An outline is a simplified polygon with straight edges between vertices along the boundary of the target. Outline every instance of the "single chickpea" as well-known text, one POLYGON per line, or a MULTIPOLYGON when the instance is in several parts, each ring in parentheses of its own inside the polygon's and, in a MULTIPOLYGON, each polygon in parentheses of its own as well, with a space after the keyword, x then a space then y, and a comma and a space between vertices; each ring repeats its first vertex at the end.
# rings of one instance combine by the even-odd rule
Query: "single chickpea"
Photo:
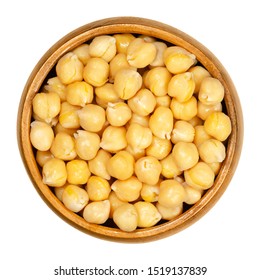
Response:
POLYGON ((103 85, 108 81, 109 73, 109 65, 104 59, 96 57, 89 59, 87 64, 86 65, 83 70, 83 77, 85 81, 95 87, 99 87, 103 85))
POLYGON ((106 119, 106 115, 105 110, 101 107, 97 105, 93 104, 86 104, 82 109, 78 111, 80 126, 84 129, 91 132, 96 132, 100 131, 103 127, 105 123, 106 119))
POLYGON ((113 84, 111 83, 105 83, 104 85, 100 87, 96 87, 95 89, 96 101, 98 97, 98 99, 101 100, 106 103, 106 104, 110 102, 113 103, 118 102, 121 100, 118 96, 117 92, 116 92, 113 84))
POLYGON ((69 184, 66 184, 61 187, 54 187, 54 192, 57 198, 62 202, 62 197, 64 190, 67 186, 69 184))
POLYGON ((196 189, 192 187, 185 183, 184 184, 184 189, 186 194, 184 202, 187 204, 192 205, 199 201, 201 199, 203 192, 203 190, 196 189))
POLYGON ((43 151, 37 150, 36 153, 36 160, 40 167, 44 167, 42 166, 49 160, 53 158, 54 158, 54 157, 50 151, 49 150, 45 151, 43 151))
POLYGON ((164 95, 166 96, 157 96, 156 99, 156 108, 161 106, 166 107, 168 107, 169 108, 171 103, 171 99, 169 95, 164 95))
POLYGON ((156 50, 157 50, 155 59, 150 64, 150 66, 155 67, 164 66, 163 54, 166 49, 167 49, 167 45, 165 43, 158 41, 153 42, 154 46, 155 44, 156 50))
POLYGON ((162 168, 162 173, 161 171, 162 176, 163 176, 168 179, 174 178, 177 176, 182 174, 182 172, 178 167, 176 163, 172 154, 171 152, 169 155, 160 161, 162 168))
POLYGON ((166 67, 155 67, 147 72, 143 79, 144 79, 144 84, 147 88, 151 90, 155 96, 164 96, 167 94, 168 90, 168 85, 171 79, 172 75, 167 69, 166 67))
POLYGON ((122 205, 128 203, 126 202, 125 202, 119 199, 114 191, 112 190, 109 195, 108 199, 110 203, 110 211, 109 218, 113 218, 114 211, 119 207, 122 205))
POLYGON ((173 208, 179 205, 184 202, 186 194, 184 188, 181 183, 180 183, 173 179, 169 179, 161 182, 160 187, 160 191, 158 199, 159 204, 165 207, 173 208))
POLYGON ((58 77, 62 83, 66 85, 72 83, 76 81, 81 81, 83 78, 83 68, 84 68, 83 64, 79 59, 73 52, 69 52, 59 59, 59 60, 56 66, 56 72, 58 77))
POLYGON ((198 93, 200 89, 201 83, 204 78, 212 76, 210 74, 204 67, 200 66, 194 66, 189 69, 188 72, 192 73, 194 78, 195 84, 195 86, 194 93, 198 93))
POLYGON ((131 41, 135 39, 135 38, 133 34, 126 33, 122 33, 124 34, 115 34, 114 36, 116 40, 116 44, 117 50, 118 53, 122 53, 126 54, 127 50, 128 47, 131 41))
POLYGON ((102 201, 95 201, 88 204, 84 209, 83 213, 83 217, 87 222, 97 224, 102 224, 106 222, 109 217, 110 209, 110 205, 109 200, 106 200, 102 201))
POLYGON ((199 153, 197 148, 195 144, 193 143, 179 142, 175 144, 172 150, 172 154, 177 165, 180 170, 185 170, 189 169, 197 164, 199 159, 199 153))
POLYGON ((175 122, 174 127, 172 131, 171 141, 175 144, 179 142, 193 142, 195 134, 195 130, 194 128, 189 122, 180 120, 175 122))
POLYGON ((187 184, 192 187, 199 190, 205 190, 210 188, 214 183, 215 174, 214 173, 210 166, 208 165, 204 162, 198 162, 197 164, 188 170, 184 170, 184 177, 187 184))
POLYGON ((170 139, 171 137, 171 133, 173 128, 174 120, 172 111, 168 108, 164 107, 157 107, 151 116, 149 122, 149 126, 153 134, 157 137, 163 139, 170 139))
POLYGON ((55 137, 53 141, 52 145, 50 149, 51 153, 55 156, 54 157, 64 160, 70 160, 74 159, 77 155, 75 147, 75 142, 72 136, 69 135, 63 132, 59 132, 55 137))
POLYGON ((54 128, 53 126, 53 130, 55 135, 59 133, 59 132, 63 132, 71 136, 73 136, 75 132, 79 129, 77 128, 66 128, 62 126, 60 122, 58 122, 54 128))
POLYGON ((142 182, 146 184, 156 185, 159 180, 162 168, 160 162, 155 158, 151 156, 146 156, 139 159, 135 162, 135 173, 138 179, 142 182))
POLYGON ((126 134, 126 130, 124 127, 120 127, 108 126, 104 131, 101 140, 100 147, 109 152, 113 153, 124 149, 127 145, 126 134))
POLYGON ((108 106, 106 110, 106 116, 109 123, 113 126, 123 126, 130 120, 132 116, 132 112, 128 105, 126 103, 122 102, 119 102, 115 103, 108 103, 108 106))
POLYGON ((135 160, 136 160, 146 155, 145 149, 141 149, 134 147, 130 146, 132 145, 126 145, 128 146, 124 149, 128 152, 133 156, 135 160))
POLYGON ((87 162, 83 160, 77 159, 69 161, 66 165, 67 173, 67 179, 68 183, 75 185, 81 184, 86 184, 91 174, 89 170, 89 168, 87 162))
POLYGON ((86 191, 80 187, 75 185, 69 184, 71 185, 67 185, 63 192, 62 197, 62 201, 66 208, 72 211, 72 212, 76 212, 76 213, 80 211, 87 205, 89 201, 89 197, 86 191))
POLYGON ((109 182, 105 179, 97 176, 92 176, 87 180, 86 190, 89 196, 89 199, 92 201, 100 201, 108 199, 111 190, 109 182))
POLYGON ((229 117, 225 113, 221 112, 212 112, 207 118, 204 123, 204 126, 205 130, 207 133, 215 138, 220 141, 224 141, 228 138, 231 133, 232 128, 231 125, 231 121, 229 117))
POLYGON ((226 149, 224 145, 221 141, 214 139, 210 139, 205 141, 198 147, 198 149, 200 157, 204 162, 209 163, 219 162, 223 162, 226 156, 226 149))
POLYGON ((56 158, 53 158, 49 160, 43 165, 42 171, 43 183, 49 186, 54 187, 60 187, 64 185, 66 183, 67 177, 66 165, 65 165, 64 161, 56 158))
POLYGON ((145 42, 153 43, 157 40, 153 37, 148 35, 142 34, 138 36, 138 38, 142 38, 145 42))
POLYGON ((154 136, 151 144, 146 150, 146 155, 149 156, 155 157, 156 159, 161 160, 166 157, 168 156, 172 149, 172 144, 170 140, 166 139, 162 139, 154 136))
POLYGON ((77 154, 81 159, 86 160, 90 160, 94 158, 95 158, 100 147, 100 137, 95 133, 82 130, 78 130, 74 135, 75 141, 75 149, 77 154))
POLYGON ((186 73, 182 73, 174 75, 171 79, 168 85, 168 95, 175 98, 179 102, 185 102, 189 100, 192 96, 194 92, 195 86, 195 82, 193 76, 193 74, 189 72, 184 72, 186 73))
POLYGON ((173 74, 177 74, 182 73, 186 71, 192 66, 196 63, 196 59, 195 55, 189 52, 183 48, 181 47, 176 46, 172 46, 167 48, 164 52, 164 62, 168 70, 173 74))
POLYGON ((149 116, 141 116, 137 114, 133 113, 131 118, 128 123, 130 126, 132 123, 136 123, 141 125, 145 127, 148 127, 149 125, 149 116))
POLYGON ((136 123, 132 123, 134 124, 130 124, 126 133, 126 139, 129 145, 137 149, 146 149, 152 142, 153 137, 152 133, 150 129, 146 127, 144 127, 136 123))
POLYGON ((199 101, 200 101, 206 105, 214 105, 217 103, 223 102, 222 101, 224 97, 224 88, 220 81, 218 79, 211 77, 207 77, 202 80, 198 96, 199 101))
POLYGON ((109 181, 111 177, 107 171, 106 166, 108 161, 112 156, 110 153, 102 149, 100 149, 97 153, 97 154, 93 159, 88 161, 88 164, 90 172, 95 175, 105 179, 109 181))
POLYGON ((106 167, 109 174, 113 177, 120 180, 124 180, 128 179, 133 175, 134 171, 134 158, 129 152, 125 151, 120 151, 117 153, 108 160, 107 163, 106 167))
POLYGON ((59 121, 60 125, 64 128, 72 129, 76 129, 80 128, 80 123, 78 115, 78 112, 81 107, 72 105, 69 103, 65 101, 66 102, 62 102, 59 117, 59 121))
POLYGON ((143 68, 147 66, 154 61, 154 60, 156 56, 157 50, 154 44, 149 42, 147 42, 142 38, 134 38, 130 43, 127 49, 126 56, 127 54, 127 60, 130 65, 137 68, 143 68))
POLYGON ((49 125, 44 122, 37 121, 33 121, 30 126, 31 126, 30 135, 30 140, 34 148, 35 148, 40 151, 45 151, 49 150, 53 142, 54 138, 54 133, 52 129, 49 125))
POLYGON ((160 190, 160 181, 161 183, 160 179, 157 184, 153 185, 145 184, 143 184, 141 191, 141 197, 144 201, 149 202, 154 202, 158 201, 158 198, 160 190))
POLYGON ((199 101, 198 102, 198 109, 197 116, 201 119, 205 121, 206 119, 212 112, 217 111, 222 111, 222 103, 217 103, 213 105, 207 105, 199 101))
POLYGON ((46 122, 47 123, 51 123, 52 119, 56 117, 59 114, 60 110, 60 98, 58 94, 54 93, 50 92, 52 93, 37 93, 34 97, 32 102, 33 112, 36 115, 42 120, 46 122))
POLYGON ((113 216, 113 220, 115 223, 119 228, 120 229, 126 232, 130 232, 134 231, 137 227, 138 221, 138 213, 134 205, 133 205, 129 203, 124 203, 124 204, 118 207, 114 210, 113 216))
POLYGON ((151 91, 147 89, 140 89, 136 94, 136 95, 128 100, 128 104, 131 110, 135 113, 141 116, 147 116, 151 113, 152 113, 156 105, 156 101, 155 97, 151 91))
POLYGON ((167 207, 163 206, 159 203, 157 201, 156 206, 156 207, 164 220, 171 220, 177 217, 181 214, 182 214, 183 210, 183 203, 181 203, 178 205, 172 208, 167 207))
POLYGON ((49 93, 57 93, 59 95, 60 99, 62 102, 66 100, 66 87, 60 80, 57 76, 56 77, 50 78, 47 80, 47 84, 44 86, 44 90, 45 90, 49 93))
POLYGON ((189 121, 194 117, 197 115, 197 100, 193 95, 188 101, 184 102, 180 102, 173 98, 171 102, 170 107, 173 113, 174 118, 177 119, 182 120, 189 121))
POLYGON ((221 168, 222 164, 219 162, 216 162, 212 163, 207 163, 211 168, 213 171, 215 175, 216 176, 217 176, 221 168))
POLYGON ((141 87, 142 85, 142 76, 136 71, 132 69, 128 68, 124 69, 122 69, 118 71, 117 72, 114 79, 114 88, 119 98, 125 100, 129 99, 135 95, 141 87))
POLYGON ((204 125, 199 125, 195 127, 195 132, 194 141, 193 141, 196 146, 199 147, 203 142, 212 138, 205 130, 204 125))
POLYGON ((86 43, 82 44, 71 51, 79 58, 79 60, 84 64, 82 65, 86 65, 89 59, 90 59, 89 48, 89 44, 84 44, 86 43))
POLYGON ((89 84, 83 81, 79 82, 75 82, 68 85, 66 89, 66 101, 73 105, 84 107, 87 103, 91 103, 93 100, 93 87, 89 84))
POLYGON ((101 35, 96 37, 95 37, 89 45, 89 53, 91 57, 96 57, 104 59, 106 62, 110 62, 116 54, 116 40, 113 36, 107 35, 101 35))
POLYGON ((136 208, 138 215, 138 222, 137 226, 143 228, 151 227, 157 224, 161 219, 161 215, 157 209, 152 203, 143 201, 139 201, 134 204, 135 209, 136 208))
POLYGON ((139 198, 141 189, 142 189, 142 184, 135 176, 131 176, 131 177, 125 180, 117 180, 111 185, 111 189, 115 192, 118 198, 122 201, 127 202, 131 202, 136 200, 139 198))

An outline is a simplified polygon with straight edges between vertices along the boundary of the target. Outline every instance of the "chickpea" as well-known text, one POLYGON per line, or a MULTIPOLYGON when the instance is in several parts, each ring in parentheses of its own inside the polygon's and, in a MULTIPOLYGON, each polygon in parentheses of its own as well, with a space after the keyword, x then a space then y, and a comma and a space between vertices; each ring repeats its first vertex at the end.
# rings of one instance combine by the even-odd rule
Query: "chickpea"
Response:
POLYGON ((204 121, 197 116, 194 116, 193 118, 188 121, 195 129, 196 126, 203 125, 204 122, 202 122, 204 121))
POLYGON ((193 95, 188 101, 184 102, 180 102, 173 98, 171 102, 170 107, 172 111, 174 118, 182 120, 189 121, 194 117, 197 115, 197 100, 193 95))
POLYGON ((93 99, 93 87, 89 84, 83 81, 79 82, 75 82, 68 85, 66 89, 66 100, 72 105, 74 105, 84 107, 87 103, 91 103, 93 99))
POLYGON ((45 151, 49 150, 53 142, 54 138, 54 134, 52 129, 49 125, 44 122, 37 121, 33 121, 31 124, 30 136, 30 140, 33 146, 34 147, 38 150, 41 151, 45 151))
POLYGON ((155 158, 151 156, 146 156, 139 159, 135 162, 135 173, 138 179, 142 182, 146 184, 156 185, 159 180, 160 175, 162 168, 160 162, 155 158))
POLYGON ((95 133, 82 130, 78 130, 74 135, 75 139, 75 149, 77 154, 81 159, 86 160, 90 160, 94 158, 95 158, 100 147, 100 137, 95 133))
POLYGON ((110 203, 110 211, 109 218, 113 218, 114 211, 119 207, 122 205, 128 203, 126 202, 125 202, 119 199, 114 191, 112 190, 109 195, 108 199, 110 203))
POLYGON ((77 213, 78 212, 82 210, 88 203, 89 201, 89 197, 86 191, 83 189, 75 185, 74 185, 70 184, 72 185, 67 185, 64 190, 62 196, 62 201, 66 207, 67 208, 72 211, 77 213))
POLYGON ((199 147, 203 142, 212 138, 205 130, 204 125, 199 125, 195 127, 195 132, 194 141, 193 141, 196 146, 199 147))
POLYGON ((167 207, 163 206, 159 203, 157 201, 156 206, 156 207, 164 220, 171 220, 175 218, 180 215, 183 211, 183 203, 181 203, 178 205, 172 208, 167 207))
POLYGON ((146 150, 146 155, 149 156, 155 157, 156 159, 161 160, 166 157, 168 156, 172 149, 172 144, 170 140, 166 139, 162 139, 154 136, 151 144, 146 150))
POLYGON ((196 189, 192 187, 187 184, 185 184, 184 187, 186 195, 184 202, 187 204, 191 205, 194 204, 200 200, 202 196, 203 192, 203 190, 196 189))
POLYGON ((179 175, 183 173, 182 172, 178 167, 176 163, 172 154, 171 152, 169 155, 160 161, 162 168, 161 174, 166 178, 171 179, 169 178, 174 178, 179 175))
POLYGON ((160 190, 160 179, 157 184, 153 185, 145 184, 143 184, 141 191, 141 193, 140 193, 143 200, 147 202, 154 202, 158 201, 158 198, 160 190))
POLYGON ((141 149, 134 147, 133 147, 130 145, 129 145, 124 149, 128 152, 133 156, 135 160, 136 160, 144 156, 145 156, 146 152, 145 153, 145 149, 141 149))
POLYGON ((172 154, 177 165, 180 170, 185 170, 189 169, 197 164, 199 159, 199 153, 197 148, 195 144, 191 143, 181 142, 179 142, 175 144, 172 151, 172 154))
POLYGON ((67 172, 67 179, 68 183, 75 185, 82 184, 86 184, 91 174, 89 170, 89 168, 87 162, 83 160, 76 159, 68 162, 66 166, 67 172))
POLYGON ((165 43, 158 41, 153 42, 154 46, 155 44, 156 50, 157 50, 155 59, 154 59, 151 64, 149 65, 153 67, 164 66, 163 54, 166 49, 167 49, 167 45, 165 43))
POLYGON ((83 64, 84 65, 86 65, 89 59, 90 59, 89 48, 89 44, 81 44, 81 45, 77 47, 72 51, 79 59, 83 64))
POLYGON ((105 179, 97 176, 92 176, 87 180, 86 190, 89 196, 89 199, 92 201, 100 201, 108 199, 111 190, 109 182, 105 179))
POLYGON ((175 144, 179 142, 193 142, 195 134, 195 130, 193 126, 189 123, 188 122, 179 120, 180 121, 175 122, 174 127, 172 131, 171 141, 175 144))
POLYGON ((36 155, 36 160, 40 167, 44 167, 42 166, 49 160, 53 158, 53 157, 52 153, 48 150, 47 151, 43 151, 37 150, 36 155))
POLYGON ((66 100, 66 87, 60 80, 57 76, 56 77, 50 78, 47 80, 47 84, 44 86, 44 90, 45 90, 49 93, 57 93, 59 95, 60 99, 62 102, 66 100))
POLYGON ((156 99, 156 108, 161 106, 166 107, 170 107, 171 101, 171 99, 169 95, 164 95, 166 96, 157 96, 156 99))
POLYGON ((115 34, 114 36, 116 40, 116 44, 117 50, 118 53, 122 53, 126 54, 127 50, 128 47, 131 41, 135 39, 135 38, 133 34, 126 33, 122 33, 124 34, 115 34))
POLYGON ((106 116, 109 123, 113 126, 123 126, 130 120, 132 116, 132 112, 131 110, 126 103, 122 102, 117 102, 119 103, 108 103, 108 106, 106 110, 106 116))
POLYGON ((59 121, 60 125, 64 128, 72 129, 76 129, 80 128, 80 123, 78 115, 78 112, 80 108, 79 106, 74 106, 67 102, 63 102, 61 105, 61 108, 59 116, 59 121))
POLYGON ((97 132, 101 130, 105 124, 106 118, 105 110, 101 107, 97 105, 93 104, 86 104, 82 109, 78 111, 79 120, 81 127, 88 131, 93 132, 97 132))
POLYGON ((226 156, 226 149, 224 145, 221 141, 214 139, 210 139, 205 141, 198 147, 198 149, 200 157, 204 162, 209 163, 219 162, 223 162, 226 156))
POLYGON ((198 109, 197 116, 203 120, 207 120, 206 119, 212 112, 217 111, 222 111, 222 105, 221 103, 217 103, 213 105, 207 105, 199 101, 198 104, 198 109))
POLYGON ((221 168, 222 164, 219 162, 216 162, 212 163, 207 163, 211 168, 213 171, 215 175, 216 176, 217 176, 221 168))
POLYGON ((206 105, 214 105, 217 103, 223 102, 222 101, 224 97, 224 88, 220 81, 218 79, 211 77, 207 77, 202 80, 198 96, 199 101, 200 101, 206 105))
POLYGON ((106 222, 109 217, 110 209, 110 205, 109 200, 106 200, 102 201, 97 201, 89 203, 84 209, 83 213, 83 217, 87 222, 97 224, 102 224, 106 222))
POLYGON ((62 202, 62 197, 64 190, 67 186, 69 184, 66 184, 61 187, 54 187, 54 192, 57 198, 62 202))
POLYGON ((194 93, 198 93, 200 89, 201 83, 204 78, 212 76, 210 74, 204 67, 200 66, 193 66, 195 67, 191 67, 188 71, 193 74, 193 77, 195 82, 195 86, 194 93))
POLYGON ((130 126, 132 123, 136 123, 142 125, 144 127, 148 127, 149 125, 149 116, 141 116, 137 114, 133 113, 131 118, 129 122, 128 123, 130 126))
POLYGON ((101 100, 107 104, 109 102, 113 103, 121 101, 120 100, 120 98, 118 96, 117 92, 116 92, 113 84, 109 83, 105 83, 104 85, 99 87, 95 88, 96 100, 98 99, 101 100))
POLYGON ((55 135, 59 133, 60 132, 66 133, 67 134, 71 136, 75 135, 73 134, 77 132, 78 128, 66 128, 61 125, 62 124, 58 122, 54 128, 53 129, 55 135))

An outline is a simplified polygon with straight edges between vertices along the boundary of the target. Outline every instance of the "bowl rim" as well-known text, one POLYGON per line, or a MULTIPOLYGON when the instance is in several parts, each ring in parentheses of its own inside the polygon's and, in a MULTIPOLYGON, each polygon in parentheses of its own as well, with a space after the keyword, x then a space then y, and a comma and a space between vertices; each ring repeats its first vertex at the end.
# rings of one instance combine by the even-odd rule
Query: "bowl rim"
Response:
POLYGON ((95 21, 84 25, 67 34, 54 44, 42 57, 35 66, 30 75, 24 87, 20 101, 17 117, 17 138, 20 154, 26 170, 36 190, 48 206, 60 217, 71 225, 84 232, 99 238, 122 242, 142 242, 160 239, 178 232, 193 224, 208 212, 212 208, 222 195, 228 186, 234 174, 240 158, 243 141, 243 118, 241 104, 235 87, 229 75, 224 67, 212 52, 194 38, 176 28, 160 22, 146 18, 134 17, 113 17, 95 21), (184 48, 196 55, 197 60, 209 71, 211 75, 221 81, 225 89, 225 95, 224 100, 227 112, 231 120, 232 128, 232 132, 228 139, 227 144, 226 158, 216 179, 213 186, 205 193, 201 199, 189 209, 175 219, 153 227, 144 229, 138 229, 133 232, 124 232, 116 228, 111 228, 101 225, 90 224, 77 214, 70 211, 61 203, 48 186, 42 183, 42 178, 35 159, 29 137, 29 130, 32 113, 32 100, 35 94, 39 91, 41 86, 59 59, 66 53, 83 43, 99 35, 111 34, 128 33, 145 34, 184 48))

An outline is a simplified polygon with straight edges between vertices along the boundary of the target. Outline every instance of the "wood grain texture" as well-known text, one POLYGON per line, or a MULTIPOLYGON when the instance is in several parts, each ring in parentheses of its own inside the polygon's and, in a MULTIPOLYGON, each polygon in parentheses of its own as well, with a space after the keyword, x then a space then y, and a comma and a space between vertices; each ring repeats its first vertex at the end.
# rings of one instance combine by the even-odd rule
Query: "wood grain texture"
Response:
POLYGON ((82 231, 97 237, 122 242, 145 242, 165 237, 176 233, 194 223, 209 211, 219 199, 228 186, 236 169, 240 156, 243 140, 243 117, 240 102, 234 85, 226 70, 217 58, 204 46, 193 38, 177 29, 159 22, 141 18, 129 17, 118 17, 100 20, 83 26, 70 33, 64 37, 48 50, 34 68, 24 88, 20 102, 17 120, 17 131, 18 143, 22 159, 33 184, 38 192, 49 207, 58 215, 68 223, 82 231), (47 186, 42 181, 42 177, 36 162, 33 149, 30 142, 29 135, 32 110, 32 100, 35 95, 40 89, 47 76, 62 55, 83 43, 90 40, 96 36, 106 34, 113 34, 116 33, 132 33, 149 35, 173 44, 181 46, 196 55, 197 59, 210 73, 214 77, 221 81, 225 89, 225 96, 224 100, 227 112, 231 120, 232 126, 232 132, 228 140, 227 147, 227 156, 217 177, 213 186, 206 193, 199 202, 194 205, 188 210, 174 220, 146 229, 138 229, 133 232, 123 232, 119 229, 100 225, 91 224, 87 222, 80 216, 66 209, 47 186))

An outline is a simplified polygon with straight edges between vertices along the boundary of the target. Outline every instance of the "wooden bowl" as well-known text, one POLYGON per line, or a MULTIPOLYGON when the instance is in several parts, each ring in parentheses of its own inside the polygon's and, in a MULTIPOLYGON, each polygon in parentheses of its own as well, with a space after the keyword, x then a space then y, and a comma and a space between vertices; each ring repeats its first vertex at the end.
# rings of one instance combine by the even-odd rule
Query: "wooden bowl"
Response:
POLYGON ((18 115, 17 128, 18 142, 21 155, 25 166, 35 188, 50 208, 64 220, 73 226, 89 234, 102 238, 120 241, 129 241, 142 242, 150 240, 157 239, 176 233, 191 225, 211 209, 221 196, 226 189, 234 173, 238 163, 241 151, 243 138, 243 121, 242 112, 238 96, 235 88, 226 70, 214 55, 205 47, 197 41, 186 34, 172 27, 159 22, 141 18, 129 17, 118 17, 100 20, 85 25, 66 35, 47 51, 34 68, 26 84, 21 98, 18 115), (49 187, 42 182, 42 176, 35 159, 34 150, 30 142, 29 135, 32 112, 32 100, 61 56, 83 43, 99 35, 110 34, 116 33, 132 33, 149 35, 186 49, 196 55, 197 59, 210 73, 214 77, 221 81, 225 89, 225 96, 224 101, 227 113, 231 119, 232 127, 232 133, 228 139, 227 148, 227 155, 213 186, 208 190, 200 200, 176 219, 145 229, 138 229, 133 232, 123 232, 117 228, 101 225, 90 224, 78 215, 66 209, 64 205, 58 200, 49 187))

